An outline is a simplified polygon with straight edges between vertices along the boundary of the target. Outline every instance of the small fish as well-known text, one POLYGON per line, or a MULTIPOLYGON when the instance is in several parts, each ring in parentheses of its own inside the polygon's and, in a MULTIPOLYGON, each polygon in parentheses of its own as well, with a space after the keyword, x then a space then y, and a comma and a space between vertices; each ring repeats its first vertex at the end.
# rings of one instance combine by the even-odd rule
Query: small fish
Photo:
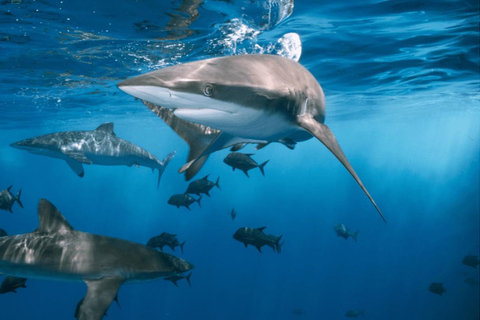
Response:
POLYGON ((270 161, 268 160, 259 165, 250 157, 254 154, 246 154, 235 152, 231 152, 233 153, 228 154, 226 158, 224 159, 224 163, 232 167, 232 171, 236 169, 242 170, 249 178, 248 171, 254 168, 259 168, 263 176, 265 176, 264 169, 265 165, 270 161))
POLYGON ((304 310, 297 308, 298 309, 294 309, 292 312, 292 314, 300 316, 304 315, 306 312, 304 310))
POLYGON ((0 237, 3 237, 8 235, 6 231, 0 228, 0 237))
POLYGON ((19 204, 22 209, 23 205, 20 199, 21 194, 22 190, 20 189, 16 196, 13 195, 10 190, 13 186, 10 186, 5 190, 0 191, 0 209, 5 210, 7 210, 13 213, 12 208, 13 204, 16 202, 19 204))
POLYGON ((446 292, 445 288, 444 288, 442 283, 432 283, 429 287, 429 291, 432 291, 430 292, 440 295, 441 297, 443 293, 446 292))
POLYGON ((463 258, 462 263, 468 266, 470 266, 474 268, 476 268, 477 265, 479 265, 479 261, 478 256, 468 255, 463 258))
POLYGON ((147 246, 155 248, 159 248, 162 252, 163 251, 163 247, 166 246, 170 247, 173 251, 175 251, 175 247, 180 247, 181 249, 182 254, 183 252, 183 247, 185 243, 186 242, 180 243, 176 236, 176 234, 170 234, 166 232, 164 232, 159 235, 151 238, 147 243, 147 246))
POLYGON ((201 207, 201 205, 200 201, 202 197, 201 195, 198 199, 195 199, 189 195, 187 194, 173 194, 168 201, 168 204, 176 206, 178 208, 181 206, 183 206, 190 210, 189 206, 193 203, 196 202, 198 203, 199 207, 201 207))
POLYGON ((164 280, 171 281, 174 285, 178 287, 177 282, 182 279, 186 279, 190 287, 191 287, 191 285, 190 278, 192 273, 190 272, 189 274, 185 276, 185 275, 178 273, 180 274, 175 274, 164 278, 164 280))
POLYGON ((476 279, 472 277, 469 277, 465 279, 464 282, 465 283, 470 286, 477 286, 479 283, 477 279, 476 281, 476 279))
POLYGON ((16 289, 21 288, 26 288, 25 281, 26 283, 27 279, 13 276, 7 276, 3 281, 1 285, 0 286, 0 294, 11 292, 17 293, 16 289))
POLYGON ((347 311, 345 315, 346 317, 351 318, 356 318, 360 316, 364 316, 364 310, 360 311, 356 310, 357 309, 354 309, 347 311))
POLYGON ((356 243, 357 241, 357 236, 359 232, 359 230, 355 231, 357 232, 352 232, 343 224, 338 224, 334 226, 334 229, 337 234, 337 236, 344 237, 342 238, 347 239, 351 236, 354 240, 356 243))
POLYGON ((237 213, 233 207, 230 214, 233 221, 234 219, 235 221, 235 219, 237 215, 237 213))
POLYGON ((212 183, 214 182, 208 180, 208 175, 204 177, 204 178, 193 181, 190 183, 185 193, 188 194, 195 194, 199 196, 203 193, 210 197, 209 192, 214 186, 221 190, 220 186, 219 185, 219 176, 217 179, 215 183, 212 183))
POLYGON ((273 235, 267 235, 262 231, 267 227, 256 228, 242 227, 237 230, 233 236, 234 239, 245 244, 244 245, 246 248, 249 244, 256 247, 261 254, 261 247, 266 245, 272 248, 276 252, 280 254, 283 243, 280 244, 280 240, 282 237, 282 235, 278 237, 273 235))

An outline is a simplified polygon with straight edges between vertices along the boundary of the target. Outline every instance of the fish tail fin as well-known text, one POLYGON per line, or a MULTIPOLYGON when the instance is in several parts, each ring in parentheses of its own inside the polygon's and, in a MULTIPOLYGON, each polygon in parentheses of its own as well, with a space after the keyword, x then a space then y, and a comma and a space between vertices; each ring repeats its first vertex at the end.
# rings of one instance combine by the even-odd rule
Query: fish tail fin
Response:
POLYGON ((174 157, 176 153, 177 152, 173 151, 167 155, 161 162, 159 160, 158 162, 158 166, 157 168, 159 172, 158 176, 157 185, 157 189, 159 188, 159 184, 163 173, 166 167, 169 163, 174 157))
POLYGON ((15 199, 22 209, 23 208, 24 208, 22 203, 20 199, 21 194, 22 190, 21 188, 17 194, 15 199))
POLYGON ((202 196, 201 196, 195 201, 198 202, 199 207, 201 208, 201 202, 200 202, 202 198, 202 196))
POLYGON ((190 276, 191 278, 192 272, 191 272, 185 277, 188 283, 189 287, 191 287, 190 276))
POLYGON ((358 176, 349 162, 338 143, 334 135, 328 127, 314 119, 311 115, 304 115, 297 117, 298 124, 307 131, 313 135, 325 145, 335 156, 343 165, 349 172, 359 185, 367 196, 376 209, 380 215, 384 222, 386 222, 386 219, 377 205, 358 176))
POLYGON ((357 232, 352 233, 352 235, 351 235, 354 241, 357 242, 357 237, 360 230, 355 231, 357 232))
POLYGON ((218 177, 215 184, 216 187, 221 190, 219 183, 219 177, 218 177))
POLYGON ((282 235, 278 237, 275 243, 275 250, 277 253, 281 253, 281 248, 284 243, 285 242, 280 243, 281 238, 282 240, 283 235, 282 235))
POLYGON ((180 244, 180 246, 182 254, 183 254, 184 250, 183 251, 183 247, 186 241, 184 241, 184 242, 180 244))
POLYGON ((264 169, 265 165, 270 161, 268 160, 259 165, 259 168, 263 176, 265 176, 264 169))

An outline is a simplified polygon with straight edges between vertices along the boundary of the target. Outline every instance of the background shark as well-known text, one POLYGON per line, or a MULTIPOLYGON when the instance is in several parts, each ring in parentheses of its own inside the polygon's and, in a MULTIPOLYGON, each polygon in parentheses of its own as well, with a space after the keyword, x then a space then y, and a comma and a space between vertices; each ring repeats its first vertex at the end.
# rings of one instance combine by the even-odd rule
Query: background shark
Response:
POLYGON ((165 168, 174 156, 176 152, 172 152, 161 161, 144 149, 128 141, 117 137, 113 130, 115 124, 111 123, 104 123, 94 130, 88 131, 68 131, 49 134, 27 139, 11 144, 11 147, 26 150, 32 153, 65 160, 72 170, 80 177, 84 176, 83 164, 143 166, 159 170, 157 188, 165 168))
POLYGON ((261 147, 272 142, 279 142, 292 149, 297 142, 310 139, 313 135, 319 140, 332 152, 351 174, 371 201, 384 220, 383 215, 347 159, 330 129, 324 124, 325 116, 325 100, 323 90, 312 74, 297 62, 280 56, 270 55, 238 55, 197 61, 165 68, 132 78, 119 83, 118 87, 125 92, 145 101, 146 105, 159 116, 189 144, 190 150, 188 161, 179 171, 186 172, 186 180, 191 179, 201 168, 209 154, 218 150, 232 146, 236 148, 246 143, 257 143, 261 147))
POLYGON ((38 206, 39 224, 38 229, 30 233, 4 237, 0 238, 0 273, 19 277, 77 281, 83 281, 87 284, 88 290, 79 310, 78 319, 83 320, 96 320, 102 318, 123 283, 131 281, 145 281, 180 274, 192 269, 193 265, 184 260, 143 245, 119 239, 86 233, 74 230, 61 213, 47 200, 41 199, 38 206))

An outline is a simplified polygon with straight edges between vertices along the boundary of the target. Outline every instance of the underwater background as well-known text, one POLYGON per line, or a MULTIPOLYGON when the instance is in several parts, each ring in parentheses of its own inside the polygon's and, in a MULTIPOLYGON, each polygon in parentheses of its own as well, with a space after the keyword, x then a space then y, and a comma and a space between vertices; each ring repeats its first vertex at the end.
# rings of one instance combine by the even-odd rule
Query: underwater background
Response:
MULTIPOLYGON (((123 285, 119 292, 120 309, 114 302, 108 310, 108 319, 345 319, 347 310, 364 310, 364 319, 479 319, 479 269, 461 264, 465 255, 479 255, 480 105, 479 1, 394 1, 234 0, 133 1, 7 0, 0 2, 0 189, 22 190, 23 210, 15 203, 12 214, 0 210, 0 227, 11 234, 32 232, 38 226, 37 205, 40 198, 50 199, 76 230, 121 238, 142 243, 164 231, 177 234, 180 242, 186 241, 183 255, 178 248, 174 254, 194 264, 191 287, 183 280, 176 287, 165 280, 123 285), (121 80, 164 67, 212 57, 254 53, 282 55, 298 61, 314 74, 326 93, 326 124, 333 130, 344 152, 388 220, 384 223, 364 193, 334 156, 314 138, 298 144, 293 152, 277 143, 257 151, 250 145, 246 149, 259 164, 269 159, 264 178, 257 168, 249 172, 250 178, 222 163, 229 149, 213 154, 195 179, 208 175, 213 182, 220 176, 220 186, 188 210, 166 204, 171 194, 184 192, 188 185, 177 171, 186 161, 189 147, 166 124, 140 102, 115 87, 121 80), (92 130, 105 122, 115 122, 115 133, 161 158, 175 149, 177 155, 164 172, 158 191, 156 187, 157 174, 145 167, 85 166, 85 177, 78 178, 63 161, 31 154, 8 146, 13 142, 47 133, 74 130, 92 130), (241 227, 267 227, 265 232, 283 236, 284 244, 280 255, 265 246, 261 255, 254 247, 245 248, 231 236, 241 227), (333 228, 338 222, 359 233, 357 242, 336 236, 333 228), (427 290, 432 282, 442 282, 446 290, 442 297, 427 290), (237 213, 235 221, 229 216, 233 207, 237 213)), ((0 294, 0 319, 73 319, 76 303, 86 294, 85 284, 31 279, 16 293, 0 294)))

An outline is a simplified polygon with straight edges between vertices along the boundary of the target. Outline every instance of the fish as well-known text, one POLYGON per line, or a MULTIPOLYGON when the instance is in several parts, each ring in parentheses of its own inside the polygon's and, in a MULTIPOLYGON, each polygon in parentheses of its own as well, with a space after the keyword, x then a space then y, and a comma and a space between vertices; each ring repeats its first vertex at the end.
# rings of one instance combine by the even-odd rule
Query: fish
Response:
POLYGON ((163 247, 166 246, 170 247, 173 251, 175 251, 175 247, 180 247, 181 249, 182 254, 183 252, 183 247, 185 243, 186 242, 180 243, 176 236, 176 234, 170 234, 166 232, 164 232, 159 235, 151 238, 148 241, 146 245, 153 248, 158 248, 162 251, 163 251, 163 247))
POLYGON ((354 309, 347 311, 345 315, 346 317, 351 318, 356 318, 360 316, 364 316, 364 310, 360 311, 356 310, 357 309, 354 309))
POLYGON ((253 55, 238 55, 213 58, 175 65, 124 80, 117 85, 119 89, 141 100, 185 141, 190 147, 187 163, 180 168, 179 173, 185 172, 185 179, 190 181, 206 162, 209 154, 228 147, 240 148, 246 143, 256 143, 258 147, 277 142, 283 144, 291 149, 298 143, 315 137, 327 147, 349 172, 364 192, 385 222, 385 217, 354 170, 328 126, 324 124, 326 115, 324 92, 316 79, 307 69, 297 62, 281 56, 251 54, 253 55))
POLYGON ((235 221, 235 219, 237 215, 237 213, 233 207, 230 214, 230 215, 233 221, 234 219, 235 221))
POLYGON ((0 228, 0 237, 3 237, 8 235, 6 231, 5 230, 0 228))
POLYGON ((303 310, 298 308, 296 310, 295 308, 292 312, 292 314, 296 315, 301 316, 307 313, 303 310))
POLYGON ((355 231, 357 232, 352 232, 343 224, 336 224, 334 227, 334 229, 337 235, 337 237, 339 236, 345 238, 343 239, 347 239, 351 236, 356 243, 357 241, 357 236, 359 232, 359 230, 355 231))
POLYGON ((126 140, 117 137, 114 131, 114 123, 103 123, 94 130, 86 131, 69 131, 47 134, 13 143, 9 146, 15 148, 29 151, 31 153, 65 160, 71 169, 80 177, 84 177, 84 171, 83 164, 111 165, 142 166, 150 168, 159 172, 157 183, 158 188, 160 180, 165 168, 175 155, 175 150, 167 155, 162 161, 158 160, 155 156, 144 149, 126 140))
POLYGON ((264 169, 265 165, 270 161, 268 160, 259 165, 250 157, 254 154, 245 154, 236 152, 232 152, 227 155, 224 159, 224 163, 232 167, 232 170, 239 169, 244 172, 247 177, 249 178, 248 171, 254 168, 259 168, 263 176, 265 176, 264 169))
POLYGON ((12 276, 7 276, 3 281, 0 286, 0 294, 4 294, 10 292, 12 292, 17 293, 16 289, 21 288, 26 288, 25 284, 27 280, 27 278, 23 278, 12 276))
POLYGON ((190 271, 194 266, 187 261, 140 244, 120 239, 78 231, 73 228, 59 210, 49 201, 45 199, 40 199, 38 207, 39 224, 37 229, 30 233, 8 236, 0 238, 0 272, 5 274, 28 278, 36 278, 56 280, 85 282, 87 286, 87 292, 81 305, 78 316, 78 320, 97 320, 102 318, 122 284, 134 281, 148 281, 190 271))
POLYGON ((432 283, 431 284, 429 287, 429 291, 432 291, 430 292, 440 295, 441 297, 443 293, 446 292, 446 291, 442 283, 434 283, 436 282, 432 283))
POLYGON ((462 261, 463 264, 475 268, 479 265, 479 261, 478 256, 468 255, 464 257, 462 261))
POLYGON ((208 180, 209 175, 207 175, 201 179, 195 180, 191 182, 190 183, 185 193, 188 194, 195 194, 200 196, 202 193, 205 194, 210 197, 209 191, 215 186, 219 189, 221 190, 220 186, 219 185, 219 176, 217 179, 215 183, 212 183, 214 182, 208 180))
POLYGON ((262 253, 261 248, 262 246, 266 245, 272 248, 274 252, 281 253, 281 248, 284 243, 280 244, 280 241, 283 235, 277 236, 271 235, 267 235, 262 231, 267 227, 253 228, 245 227, 241 227, 234 233, 233 238, 238 241, 243 243, 246 248, 249 245, 256 247, 259 252, 262 253))
POLYGON ((174 194, 169 198, 168 203, 169 204, 177 207, 178 208, 181 206, 183 206, 190 210, 189 206, 193 203, 196 202, 198 203, 199 207, 201 207, 201 203, 200 203, 202 196, 201 196, 197 199, 195 199, 189 195, 187 194, 174 194))
POLYGON ((175 274, 164 278, 164 280, 169 281, 171 281, 174 285, 178 287, 177 283, 179 280, 186 279, 188 283, 189 287, 191 287, 191 285, 190 278, 192 273, 191 272, 187 275, 179 274, 175 274))
POLYGON ((470 286, 477 286, 479 284, 478 280, 473 277, 467 277, 464 281, 464 283, 470 286))
POLYGON ((8 210, 11 213, 13 213, 12 208, 13 205, 16 201, 20 206, 22 208, 24 208, 22 203, 20 199, 22 189, 19 190, 16 196, 10 191, 12 187, 13 186, 10 186, 5 190, 0 191, 0 209, 4 210, 8 210))

